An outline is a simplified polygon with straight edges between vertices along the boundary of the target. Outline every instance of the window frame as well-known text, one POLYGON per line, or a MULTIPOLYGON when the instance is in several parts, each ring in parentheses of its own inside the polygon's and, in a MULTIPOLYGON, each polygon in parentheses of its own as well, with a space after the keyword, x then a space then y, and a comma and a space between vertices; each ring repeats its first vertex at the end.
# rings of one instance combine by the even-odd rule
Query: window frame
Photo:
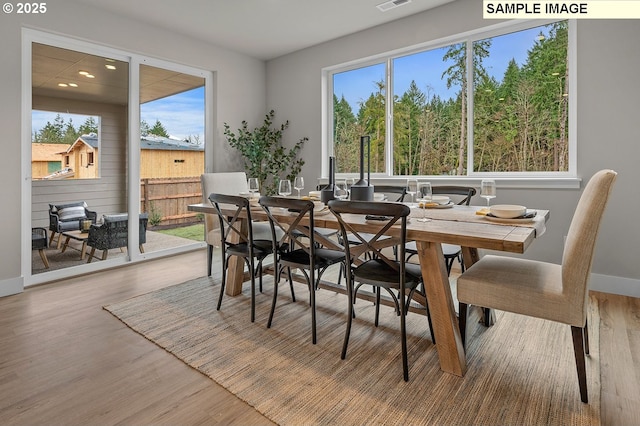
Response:
MULTIPOLYGON (((377 64, 384 63, 386 67, 386 134, 385 163, 387 172, 372 174, 371 177, 377 181, 391 183, 406 179, 407 175, 393 175, 393 102, 394 92, 392 76, 394 59, 459 43, 467 43, 467 51, 471 51, 472 44, 479 40, 500 36, 565 20, 564 18, 551 20, 526 20, 510 21, 392 51, 382 53, 377 55, 323 68, 322 75, 323 123, 323 146, 322 167, 323 177, 328 176, 328 157, 333 155, 334 144, 333 111, 333 98, 334 92, 333 75, 377 64)), ((427 177, 435 181, 474 182, 486 177, 498 179, 501 187, 547 187, 578 188, 581 180, 577 177, 577 53, 576 20, 567 20, 568 24, 568 41, 567 58, 569 66, 569 87, 568 144, 569 154, 567 171, 557 172, 477 172, 473 170, 473 85, 469 84, 467 88, 467 136, 466 175, 427 175, 418 177, 427 177)), ((473 82, 472 56, 467 54, 467 81, 473 82)), ((354 177, 354 173, 341 173, 336 176, 342 178, 354 177)))

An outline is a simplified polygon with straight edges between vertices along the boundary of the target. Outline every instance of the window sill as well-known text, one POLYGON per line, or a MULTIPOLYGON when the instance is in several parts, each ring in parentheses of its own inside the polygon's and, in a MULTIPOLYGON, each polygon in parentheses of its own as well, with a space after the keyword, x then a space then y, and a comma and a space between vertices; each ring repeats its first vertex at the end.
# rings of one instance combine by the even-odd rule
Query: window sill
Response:
MULTIPOLYGON (((581 185, 582 179, 577 177, 490 177, 495 180, 498 188, 531 189, 579 189, 581 185)), ((460 185, 465 186, 480 187, 482 177, 463 177, 435 176, 424 179, 429 179, 433 185, 460 185)), ((373 185, 388 185, 405 186, 407 178, 377 178, 373 177, 372 180, 373 185)), ((318 180, 319 185, 324 185, 328 183, 328 178, 322 178, 318 180)), ((355 176, 342 176, 338 175, 335 179, 342 179, 355 176)))

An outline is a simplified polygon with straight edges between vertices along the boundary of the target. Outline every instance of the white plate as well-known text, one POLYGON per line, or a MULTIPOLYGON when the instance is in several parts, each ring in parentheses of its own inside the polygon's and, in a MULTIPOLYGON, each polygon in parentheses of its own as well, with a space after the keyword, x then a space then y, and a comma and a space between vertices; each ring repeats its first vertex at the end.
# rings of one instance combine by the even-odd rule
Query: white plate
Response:
POLYGON ((492 222, 501 223, 511 223, 515 224, 520 223, 529 223, 534 221, 536 217, 536 216, 529 217, 515 218, 500 218, 488 215, 483 216, 488 220, 492 222))
POLYGON ((446 204, 428 205, 424 208, 429 209, 443 209, 452 208, 454 205, 454 203, 450 201, 446 204))

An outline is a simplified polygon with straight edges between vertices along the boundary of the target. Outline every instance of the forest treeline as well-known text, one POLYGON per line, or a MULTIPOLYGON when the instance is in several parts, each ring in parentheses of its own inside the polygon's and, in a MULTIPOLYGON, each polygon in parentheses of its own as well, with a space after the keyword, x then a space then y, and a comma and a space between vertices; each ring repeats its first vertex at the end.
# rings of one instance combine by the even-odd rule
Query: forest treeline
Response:
MULTIPOLYGON (((525 63, 520 67, 512 58, 500 82, 489 76, 482 61, 489 56, 491 39, 473 42, 473 166, 475 171, 484 172, 527 171, 566 171, 568 167, 568 68, 567 60, 568 28, 567 20, 548 25, 546 37, 542 32, 529 51, 525 63)), ((467 119, 466 42, 449 46, 442 60, 452 64, 442 75, 448 87, 457 90, 457 95, 449 100, 441 99, 427 87, 425 93, 413 80, 404 94, 394 95, 393 116, 393 175, 463 175, 467 173, 467 119)), ((376 81, 371 94, 359 104, 359 110, 355 113, 344 97, 338 98, 334 93, 334 150, 339 172, 359 172, 359 140, 361 135, 369 135, 371 143, 371 173, 385 173, 385 107, 386 89, 384 81, 376 81)))

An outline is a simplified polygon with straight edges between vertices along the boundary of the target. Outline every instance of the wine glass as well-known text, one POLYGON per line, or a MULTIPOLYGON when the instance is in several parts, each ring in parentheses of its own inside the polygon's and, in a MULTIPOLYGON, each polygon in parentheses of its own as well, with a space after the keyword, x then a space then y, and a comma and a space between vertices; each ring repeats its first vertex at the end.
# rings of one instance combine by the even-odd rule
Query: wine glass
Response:
POLYGON ((340 200, 344 200, 348 197, 349 193, 349 190, 347 184, 345 180, 340 180, 342 181, 336 181, 335 185, 334 186, 334 196, 335 198, 340 200))
POLYGON ((487 199, 487 209, 490 205, 490 200, 496 197, 496 185, 494 179, 483 179, 481 182, 481 197, 487 199))
POLYGON ((406 193, 410 195, 411 195, 411 204, 415 203, 414 202, 414 197, 417 192, 418 182, 418 180, 412 178, 407 180, 406 193))
POLYGON ((253 198, 255 193, 259 192, 260 187, 258 178, 249 178, 248 181, 248 191, 252 194, 251 198, 253 198))
POLYGON ((279 184, 279 188, 278 192, 280 196, 286 197, 290 195, 292 191, 291 188, 291 184, 290 180, 286 179, 284 180, 280 180, 279 184))
POLYGON ((296 189, 298 193, 298 198, 300 198, 300 192, 303 188, 304 190, 304 181, 303 177, 299 176, 294 178, 294 189, 296 189))
POLYGON ((422 214, 421 218, 417 219, 420 222, 427 222, 432 219, 426 218, 425 212, 426 208, 426 204, 432 200, 432 188, 430 182, 423 181, 419 181, 417 185, 417 191, 416 193, 417 197, 417 201, 421 204, 422 208, 422 214))

